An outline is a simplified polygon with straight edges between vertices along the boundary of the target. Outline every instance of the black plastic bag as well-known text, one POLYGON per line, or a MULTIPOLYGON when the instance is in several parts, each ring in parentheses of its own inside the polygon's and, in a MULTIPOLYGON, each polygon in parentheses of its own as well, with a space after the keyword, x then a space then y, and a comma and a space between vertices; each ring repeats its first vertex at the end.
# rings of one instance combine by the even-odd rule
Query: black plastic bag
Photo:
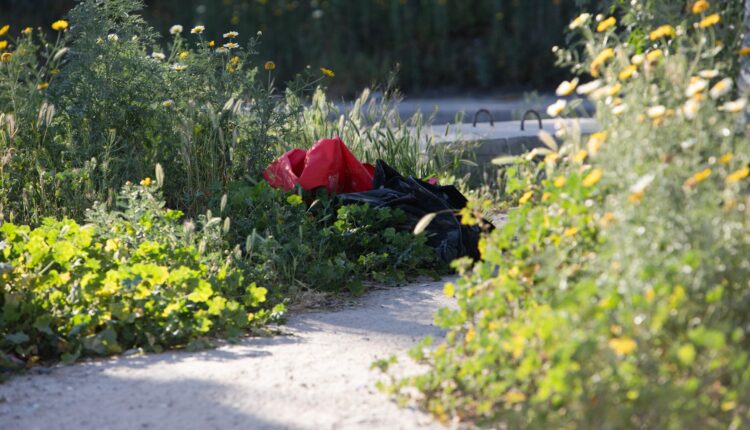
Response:
POLYGON ((444 186, 434 185, 412 177, 404 177, 382 160, 378 160, 376 164, 372 191, 341 194, 337 198, 344 204, 366 204, 378 208, 384 207, 401 209, 407 216, 408 222, 400 228, 404 230, 412 231, 423 217, 432 213, 438 213, 426 229, 428 245, 435 248, 441 260, 448 263, 458 258, 467 256, 479 260, 478 244, 481 233, 480 226, 463 226, 457 213, 467 205, 467 199, 453 186, 444 186))

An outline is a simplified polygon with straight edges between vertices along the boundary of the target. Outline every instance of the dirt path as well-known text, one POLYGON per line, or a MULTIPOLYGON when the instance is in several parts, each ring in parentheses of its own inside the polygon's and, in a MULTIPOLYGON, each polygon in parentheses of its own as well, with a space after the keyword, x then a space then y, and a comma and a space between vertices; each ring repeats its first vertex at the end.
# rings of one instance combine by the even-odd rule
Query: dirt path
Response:
MULTIPOLYGON (((0 429, 285 429, 442 429, 424 413, 408 409, 400 409, 374 388, 379 372, 370 370, 372 361, 396 353, 401 355, 425 336, 442 336, 442 332, 433 325, 434 310, 452 303, 442 295, 442 282, 415 284, 402 288, 373 291, 361 299, 356 306, 337 311, 295 315, 283 329, 291 335, 268 338, 250 338, 238 344, 195 353, 179 352, 116 358, 48 369, 15 378, 0 386, 0 429)), ((416 368, 409 364, 402 371, 413 372, 416 368)))

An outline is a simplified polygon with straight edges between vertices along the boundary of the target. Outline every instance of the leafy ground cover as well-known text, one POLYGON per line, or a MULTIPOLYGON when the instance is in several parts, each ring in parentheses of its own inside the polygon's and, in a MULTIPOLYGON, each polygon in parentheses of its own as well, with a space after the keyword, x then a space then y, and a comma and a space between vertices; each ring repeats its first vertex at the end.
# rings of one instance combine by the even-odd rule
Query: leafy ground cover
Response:
MULTIPOLYGON (((481 246, 483 260, 474 265, 466 261, 456 263, 463 275, 456 285, 447 284, 444 293, 458 298, 459 309, 440 311, 436 321, 449 331, 446 340, 430 349, 417 348, 412 355, 429 366, 427 373, 387 384, 383 387, 403 401, 415 399, 442 420, 463 419, 485 426, 506 425, 510 428, 670 428, 745 428, 750 421, 750 374, 748 370, 748 231, 750 141, 745 120, 747 97, 737 86, 739 58, 748 53, 738 34, 741 2, 623 2, 614 16, 583 14, 571 23, 570 48, 557 50, 562 64, 570 66, 576 77, 561 85, 557 94, 585 96, 594 102, 603 131, 583 140, 573 129, 561 130, 566 143, 536 152, 545 159, 538 167, 540 180, 530 182, 504 226, 488 236, 481 246)), ((550 115, 565 115, 577 105, 563 99, 549 108, 550 115)))
POLYGON ((134 347, 154 351, 169 347, 200 346, 217 336, 234 338, 283 317, 285 306, 307 289, 360 294, 370 280, 397 285, 412 276, 446 271, 422 236, 403 231, 404 213, 356 206, 339 207, 331 195, 298 191, 286 193, 270 188, 259 175, 273 157, 293 147, 307 148, 318 139, 340 135, 349 140, 357 155, 373 163, 376 157, 394 161, 405 174, 430 175, 454 165, 445 155, 423 156, 410 124, 420 129, 420 118, 407 125, 386 103, 371 101, 365 91, 354 110, 338 118, 321 85, 336 74, 328 69, 305 70, 277 93, 275 63, 258 60, 256 49, 262 38, 259 33, 248 37, 229 30, 219 39, 208 39, 205 26, 169 28, 168 50, 139 14, 142 3, 136 0, 81 0, 65 19, 51 23, 52 41, 39 29, 0 27, 0 265, 0 367, 23 367, 42 361, 117 353, 134 347))

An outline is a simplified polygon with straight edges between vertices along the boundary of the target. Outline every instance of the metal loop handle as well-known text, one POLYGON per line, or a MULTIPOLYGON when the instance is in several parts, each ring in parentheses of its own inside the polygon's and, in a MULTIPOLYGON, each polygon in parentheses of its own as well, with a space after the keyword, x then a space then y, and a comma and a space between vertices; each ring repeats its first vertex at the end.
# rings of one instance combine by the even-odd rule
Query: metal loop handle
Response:
POLYGON ((524 113, 524 114, 521 121, 521 131, 525 131, 525 122, 529 115, 535 115, 538 121, 539 129, 542 130, 543 128, 542 120, 541 116, 537 111, 533 110, 529 110, 524 113))
POLYGON ((473 127, 476 127, 477 125, 478 116, 483 113, 487 114, 489 116, 490 120, 490 124, 493 128, 494 126, 494 119, 491 112, 489 110, 485 109, 480 109, 475 113, 473 121, 473 127))

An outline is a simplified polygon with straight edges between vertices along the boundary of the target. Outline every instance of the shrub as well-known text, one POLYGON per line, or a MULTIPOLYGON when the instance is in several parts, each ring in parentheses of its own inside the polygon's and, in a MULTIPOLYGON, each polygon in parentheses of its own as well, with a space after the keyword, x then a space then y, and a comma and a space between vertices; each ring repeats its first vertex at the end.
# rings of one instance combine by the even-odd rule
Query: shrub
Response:
POLYGON ((102 205, 89 212, 90 224, 82 225, 70 220, 58 221, 47 219, 37 229, 5 222, 0 228, 0 283, 3 293, 0 297, 0 354, 10 354, 29 362, 61 358, 68 363, 83 355, 102 355, 118 353, 130 348, 142 348, 153 351, 203 342, 209 336, 237 337, 250 328, 260 327, 283 311, 283 306, 268 307, 266 296, 267 290, 249 282, 238 267, 238 252, 225 252, 223 237, 224 221, 209 214, 196 223, 182 223, 182 212, 165 209, 156 185, 146 178, 141 186, 126 185, 120 195, 120 211, 107 213, 102 205))
POLYGON ((364 291, 366 280, 395 284, 404 282, 408 277, 421 274, 434 274, 443 271, 434 249, 427 246, 424 235, 415 236, 398 228, 406 222, 405 215, 401 210, 375 209, 366 205, 340 206, 324 190, 312 195, 308 193, 290 194, 271 188, 265 181, 254 185, 239 182, 230 188, 227 210, 234 220, 231 230, 236 242, 245 242, 245 265, 259 283, 275 287, 271 291, 292 295, 304 288, 335 292, 345 290, 358 294, 364 291))
MULTIPOLYGON (((254 58, 259 35, 246 39, 232 36, 216 41, 206 39, 199 30, 175 28, 166 50, 161 47, 158 35, 137 15, 143 3, 137 0, 80 1, 70 13, 65 25, 57 27, 57 42, 50 45, 38 31, 27 31, 9 45, 9 60, 0 65, 0 87, 7 89, 0 98, 5 133, 0 139, 2 157, 0 218, 17 222, 37 222, 45 216, 67 216, 78 219, 95 200, 112 204, 117 191, 123 182, 146 176, 156 163, 161 163, 172 180, 164 191, 168 203, 195 216, 230 182, 259 173, 281 149, 288 121, 300 111, 301 105, 291 105, 275 94, 272 72, 260 72, 254 58)), ((288 84, 288 93, 298 92, 311 81, 302 77, 288 84)))
POLYGON ((548 170, 548 178, 527 191, 505 225, 482 242, 483 261, 473 266, 461 262, 463 276, 456 286, 448 284, 445 292, 458 297, 459 309, 440 311, 437 322, 450 331, 445 341, 432 350, 416 349, 413 355, 430 366, 428 373, 392 383, 391 391, 404 397, 406 386, 419 388, 421 403, 443 420, 455 416, 489 426, 501 422, 512 428, 745 428, 750 420, 750 374, 748 370, 748 263, 748 166, 750 162, 747 130, 741 119, 747 104, 727 79, 735 76, 739 43, 735 33, 738 4, 694 10, 645 33, 633 34, 653 22, 653 15, 625 14, 634 19, 646 16, 626 28, 587 21, 586 15, 576 22, 586 48, 580 64, 573 53, 561 50, 561 58, 573 61, 576 73, 595 75, 597 89, 587 94, 597 105, 597 117, 604 129, 585 141, 571 129, 560 153, 550 151, 541 168, 548 170), (622 43, 640 37, 643 43, 622 43))

